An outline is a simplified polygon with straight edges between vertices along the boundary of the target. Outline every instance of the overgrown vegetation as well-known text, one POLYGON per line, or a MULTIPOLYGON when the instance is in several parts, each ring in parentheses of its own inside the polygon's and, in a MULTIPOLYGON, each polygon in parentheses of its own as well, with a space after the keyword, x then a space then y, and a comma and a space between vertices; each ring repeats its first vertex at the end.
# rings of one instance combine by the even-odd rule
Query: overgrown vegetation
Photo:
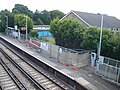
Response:
POLYGON ((33 30, 32 29, 29 33, 29 36, 35 39, 38 39, 38 35, 37 31, 33 30))
POLYGON ((29 17, 28 18, 28 22, 29 24, 28 29, 32 29, 32 25, 33 27, 32 23, 29 22, 33 22, 34 25, 49 25, 51 21, 52 20, 57 17, 60 18, 62 18, 64 15, 64 13, 58 10, 48 11, 47 10, 39 11, 37 10, 34 12, 28 9, 27 6, 25 6, 20 4, 16 4, 12 10, 12 12, 11 12, 7 10, 2 10, 0 13, 0 32, 4 32, 5 30, 6 20, 5 16, 8 16, 8 26, 10 27, 14 27, 17 23, 18 27, 19 28, 25 26, 25 16, 29 17))
POLYGON ((28 16, 27 16, 24 14, 17 14, 14 16, 14 20, 15 26, 16 24, 21 31, 21 33, 25 32, 26 28, 26 18, 27 20, 27 26, 28 32, 33 29, 33 23, 32 19, 28 16))
MULTIPOLYGON (((49 11, 45 10, 41 11, 36 10, 34 13, 31 11, 25 6, 20 4, 16 4, 14 8, 13 7, 12 12, 11 12, 7 10, 2 10, 0 13, 0 32, 5 32, 6 18, 7 15, 8 17, 8 25, 9 27, 13 27, 17 24, 19 28, 26 30, 25 27, 25 21, 26 21, 24 16, 28 16, 28 30, 31 30, 34 24, 38 25, 43 24, 49 25, 50 23, 50 31, 55 39, 55 42, 53 41, 47 41, 51 43, 56 43, 58 45, 63 46, 68 48, 77 49, 84 49, 93 50, 97 51, 97 47, 99 43, 99 35, 100 31, 98 28, 94 27, 85 27, 83 24, 76 20, 69 19, 65 19, 60 21, 59 19, 60 17, 61 19, 64 15, 65 14, 58 10, 49 11), (22 27, 24 27, 25 28, 20 28, 22 27), (56 18, 57 16, 58 18, 56 18), (31 25, 30 23, 31 21, 31 25), (54 19, 55 18, 57 19, 54 19)), ((103 29, 102 43, 101 54, 105 56, 113 58, 118 59, 120 60, 120 33, 117 33, 115 34, 105 29, 104 31, 103 29)), ((36 32, 32 31, 30 31, 30 35, 35 38, 39 37, 38 36, 36 32)))
POLYGON ((79 48, 81 44, 82 40, 83 33, 81 33, 85 30, 81 23, 75 20, 70 19, 66 19, 61 21, 60 22, 58 18, 56 19, 55 19, 51 22, 50 27, 50 31, 53 35, 53 36, 55 39, 57 45, 63 46, 69 48, 79 48))
MULTIPOLYGON (((53 35, 53 36, 55 39, 57 45, 63 46, 69 48, 76 49, 80 49, 95 50, 97 53, 97 47, 99 43, 99 41, 100 29, 99 29, 96 27, 85 27, 83 24, 76 20, 70 19, 59 20, 58 18, 57 18, 53 20, 50 25, 50 31, 53 35)), ((120 60, 120 33, 115 34, 112 32, 106 29, 104 29, 103 32, 102 38, 102 42, 101 55, 102 55, 113 58, 118 59, 120 60)))

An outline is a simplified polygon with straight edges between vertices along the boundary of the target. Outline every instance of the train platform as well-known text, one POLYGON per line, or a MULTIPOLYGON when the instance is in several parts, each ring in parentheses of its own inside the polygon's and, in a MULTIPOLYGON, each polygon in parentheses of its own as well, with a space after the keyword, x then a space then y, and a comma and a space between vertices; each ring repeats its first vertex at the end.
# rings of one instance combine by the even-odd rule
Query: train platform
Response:
POLYGON ((6 40, 14 45, 27 52, 31 55, 32 55, 38 59, 42 61, 63 72, 67 75, 73 78, 83 86, 87 88, 89 90, 120 90, 120 87, 103 79, 99 76, 95 74, 95 69, 88 66, 84 67, 78 68, 78 70, 73 69, 73 66, 66 66, 61 63, 57 62, 56 60, 56 63, 54 59, 53 61, 54 58, 49 58, 49 56, 47 56, 35 51, 35 50, 26 46, 24 46, 26 45, 20 42, 16 39, 11 38, 11 37, 0 34, 0 37, 4 38, 6 40))

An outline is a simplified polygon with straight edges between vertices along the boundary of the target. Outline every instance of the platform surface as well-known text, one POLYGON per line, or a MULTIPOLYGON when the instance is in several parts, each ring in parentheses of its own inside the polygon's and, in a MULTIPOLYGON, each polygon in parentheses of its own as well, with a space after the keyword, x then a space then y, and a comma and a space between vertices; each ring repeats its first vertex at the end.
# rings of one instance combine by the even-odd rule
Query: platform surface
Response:
POLYGON ((49 65, 50 65, 59 70, 65 73, 73 78, 82 85, 86 87, 90 90, 120 90, 120 87, 116 85, 114 85, 114 84, 104 80, 100 77, 95 74, 95 69, 92 68, 87 66, 85 67, 80 68, 77 70, 73 70, 73 68, 72 70, 73 66, 65 66, 61 63, 57 62, 57 59, 56 62, 53 58, 49 58, 49 56, 46 56, 42 54, 37 52, 34 50, 30 48, 25 46, 24 44, 20 42, 16 39, 11 38, 11 37, 0 34, 0 38, 1 37, 5 39, 14 45, 20 48, 25 51, 34 56, 40 60, 44 62, 49 65))

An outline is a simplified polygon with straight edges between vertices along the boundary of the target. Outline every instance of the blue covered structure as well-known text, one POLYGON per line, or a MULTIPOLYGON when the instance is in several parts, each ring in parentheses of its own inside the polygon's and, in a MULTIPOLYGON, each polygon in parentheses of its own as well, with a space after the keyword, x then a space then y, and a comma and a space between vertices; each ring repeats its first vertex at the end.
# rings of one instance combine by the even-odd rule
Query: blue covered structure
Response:
POLYGON ((52 35, 49 30, 50 30, 50 26, 48 25, 34 25, 33 28, 33 30, 36 30, 38 32, 39 38, 43 37, 52 36, 52 35))

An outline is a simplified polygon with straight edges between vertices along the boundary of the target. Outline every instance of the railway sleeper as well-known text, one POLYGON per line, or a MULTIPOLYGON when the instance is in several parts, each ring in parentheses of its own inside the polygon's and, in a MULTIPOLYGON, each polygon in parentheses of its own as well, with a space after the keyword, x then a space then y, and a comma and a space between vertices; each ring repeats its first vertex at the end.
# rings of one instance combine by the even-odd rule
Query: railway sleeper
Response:
POLYGON ((55 85, 55 84, 50 84, 45 87, 51 89, 58 86, 55 85))
POLYGON ((39 77, 35 80, 39 82, 40 81, 43 79, 46 79, 43 77, 39 77))
POLYGON ((41 75, 39 73, 35 73, 35 72, 31 75, 36 76, 41 75))
POLYGON ((35 80, 36 79, 40 77, 43 78, 44 78, 42 75, 34 75, 35 80))
POLYGON ((42 84, 46 86, 47 85, 53 83, 49 81, 48 82, 42 83, 42 84))
POLYGON ((5 87, 4 90, 20 90, 15 87, 17 86, 11 86, 13 87, 5 87))
POLYGON ((38 82, 40 83, 44 83, 50 81, 47 79, 43 79, 38 82))
POLYGON ((2 84, 3 87, 7 87, 16 86, 12 83, 8 83, 10 84, 2 84))

